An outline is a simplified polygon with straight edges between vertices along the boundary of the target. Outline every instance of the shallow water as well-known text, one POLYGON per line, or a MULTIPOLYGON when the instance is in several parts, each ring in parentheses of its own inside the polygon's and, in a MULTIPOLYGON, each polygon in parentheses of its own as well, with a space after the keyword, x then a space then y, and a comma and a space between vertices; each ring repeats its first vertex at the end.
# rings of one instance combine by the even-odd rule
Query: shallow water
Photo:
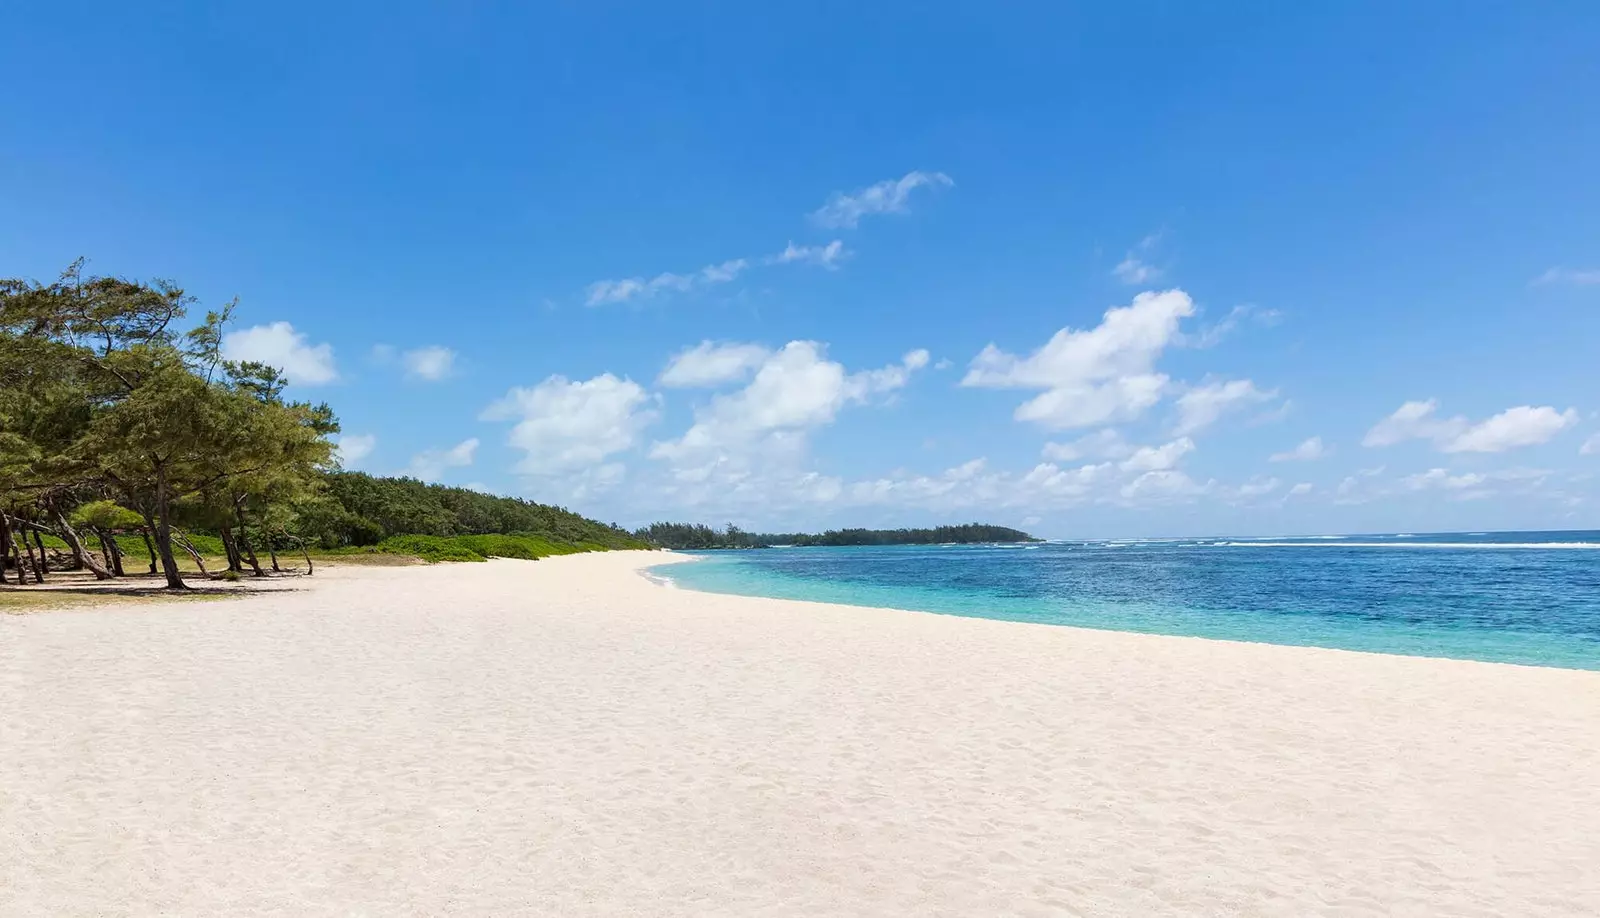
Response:
POLYGON ((704 553, 702 560, 657 569, 655 573, 689 589, 1128 631, 1600 670, 1600 531, 1368 535, 1227 539, 1126 540, 1004 545, 796 548, 704 553))

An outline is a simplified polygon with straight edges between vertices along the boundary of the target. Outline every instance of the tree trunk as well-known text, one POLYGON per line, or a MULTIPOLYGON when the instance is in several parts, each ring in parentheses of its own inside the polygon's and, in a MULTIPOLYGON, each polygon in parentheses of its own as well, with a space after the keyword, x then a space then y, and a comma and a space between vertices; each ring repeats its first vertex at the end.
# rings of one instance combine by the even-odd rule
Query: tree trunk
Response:
POLYGON ((44 570, 42 566, 35 558, 32 546, 27 537, 27 531, 23 529, 20 539, 22 546, 26 549, 29 567, 31 568, 35 582, 40 584, 44 583, 44 570))
POLYGON ((157 468, 155 539, 167 584, 167 588, 177 590, 187 589, 172 553, 172 533, 170 519, 170 501, 166 479, 166 471, 164 466, 157 468))
POLYGON ((227 570, 233 572, 242 572, 242 564, 234 536, 229 526, 221 526, 218 531, 224 548, 227 564, 227 570))
MULTIPOLYGON (((6 571, 10 563, 13 549, 11 538, 11 530, 8 516, 0 511, 0 584, 8 583, 6 576, 6 571)), ((23 582, 19 567, 18 582, 21 586, 23 582)))
POLYGON ((254 576, 263 577, 264 573, 248 538, 247 526, 242 503, 236 502, 234 508, 239 527, 237 539, 236 551, 240 551, 251 566, 254 576))
POLYGON ((282 572, 271 537, 267 536, 266 546, 269 554, 272 570, 276 573, 282 572))
POLYGON ((113 576, 108 568, 96 561, 91 553, 85 550, 81 540, 64 515, 59 509, 52 508, 52 515, 71 551, 79 569, 86 566, 91 570, 97 580, 108 580, 113 576))
POLYGON ((300 543, 307 565, 307 576, 314 576, 314 565, 309 554, 305 541, 301 539, 300 543))
POLYGON ((117 541, 115 531, 108 535, 102 534, 104 540, 109 547, 110 555, 109 563, 113 574, 118 577, 126 576, 123 561, 123 556, 120 545, 117 541))
MULTIPOLYGON (((46 552, 46 547, 42 539, 42 535, 36 527, 32 531, 39 554, 39 571, 42 573, 49 573, 49 567, 46 552)), ((26 534, 23 539, 26 541, 26 534)))
POLYGON ((179 545, 196 563, 201 575, 209 578, 210 574, 205 565, 203 557, 184 534, 180 532, 172 535, 172 541, 179 545))
POLYGON ((158 563, 157 554, 151 539, 151 533, 154 527, 147 516, 146 518, 147 524, 146 528, 142 530, 141 534, 146 545, 149 558, 149 567, 148 574, 155 575, 158 571, 158 563))

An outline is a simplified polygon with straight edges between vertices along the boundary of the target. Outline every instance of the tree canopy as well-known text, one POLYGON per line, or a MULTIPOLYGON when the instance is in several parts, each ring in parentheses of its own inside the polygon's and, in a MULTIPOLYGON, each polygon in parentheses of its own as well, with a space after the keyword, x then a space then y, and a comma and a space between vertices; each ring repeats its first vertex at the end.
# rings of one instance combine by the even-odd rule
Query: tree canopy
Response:
POLYGON ((1027 533, 1011 528, 976 523, 928 528, 884 530, 856 529, 831 530, 818 534, 794 533, 749 533, 730 523, 721 530, 702 524, 656 523, 638 530, 635 534, 640 539, 661 547, 683 550, 761 548, 781 545, 804 546, 849 546, 963 543, 1013 543, 1039 540, 1027 533))
POLYGON ((231 571, 265 574, 256 548, 264 548, 277 569, 276 549, 289 545, 362 546, 396 535, 450 536, 528 533, 552 545, 634 548, 642 544, 625 532, 555 507, 406 479, 384 479, 339 470, 332 439, 340 427, 328 405, 289 400, 283 373, 266 364, 225 360, 221 346, 236 303, 228 303, 185 329, 195 299, 173 282, 89 276, 80 260, 49 284, 23 279, 0 280, 0 581, 12 570, 18 582, 42 582, 50 564, 44 536, 68 545, 72 565, 106 579, 123 573, 117 534, 137 533, 171 589, 185 587, 174 549, 187 553, 206 571, 192 533, 217 537, 231 571), (100 539, 99 557, 81 538, 80 528, 100 539))

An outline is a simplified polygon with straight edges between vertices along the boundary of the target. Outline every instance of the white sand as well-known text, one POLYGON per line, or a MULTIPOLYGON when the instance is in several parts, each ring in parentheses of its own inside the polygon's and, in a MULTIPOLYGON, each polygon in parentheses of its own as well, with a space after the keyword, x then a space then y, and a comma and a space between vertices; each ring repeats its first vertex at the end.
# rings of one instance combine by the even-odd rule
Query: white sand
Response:
POLYGON ((0 913, 7 916, 794 915, 1241 915, 1590 916, 1600 913, 1600 674, 1109 633, 898 612, 707 595, 653 585, 634 570, 664 557, 617 554, 522 562, 333 572, 308 590, 236 601, 0 616, 0 913))

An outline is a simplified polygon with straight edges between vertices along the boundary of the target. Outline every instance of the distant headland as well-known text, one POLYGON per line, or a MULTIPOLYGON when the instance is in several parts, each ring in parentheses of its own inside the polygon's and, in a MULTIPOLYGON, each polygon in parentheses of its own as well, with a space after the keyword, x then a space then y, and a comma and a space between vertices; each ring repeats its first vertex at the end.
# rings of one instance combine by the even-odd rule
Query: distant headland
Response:
POLYGON ((1035 542, 1041 540, 1023 531, 1006 527, 976 523, 928 528, 881 530, 859 528, 832 530, 817 534, 797 533, 763 533, 747 532, 732 524, 720 530, 707 525, 659 522, 639 529, 633 535, 637 538, 663 548, 690 550, 763 548, 781 546, 859 546, 880 545, 1000 543, 1035 542))

